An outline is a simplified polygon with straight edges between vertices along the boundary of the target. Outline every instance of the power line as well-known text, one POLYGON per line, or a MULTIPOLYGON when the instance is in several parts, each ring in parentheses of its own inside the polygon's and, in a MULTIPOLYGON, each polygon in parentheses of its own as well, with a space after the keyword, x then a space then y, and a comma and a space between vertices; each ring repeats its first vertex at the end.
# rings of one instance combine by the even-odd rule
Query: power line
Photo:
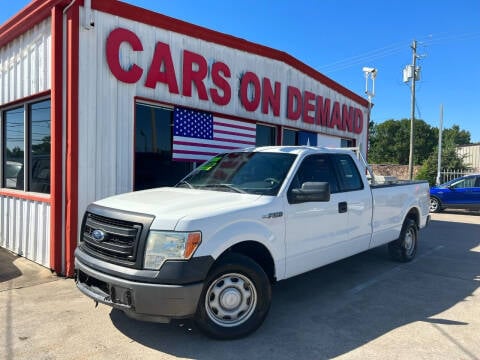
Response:
MULTIPOLYGON (((404 41, 395 43, 357 55, 343 59, 335 61, 331 63, 319 66, 318 69, 324 72, 334 72, 345 69, 378 59, 390 56, 404 51, 405 47, 409 42, 407 41, 404 41)), ((452 42, 462 40, 472 40, 480 37, 480 32, 470 32, 472 33, 452 34, 444 34, 433 35, 429 35, 421 37, 418 45, 427 47, 432 45, 436 45, 447 42, 452 42)))

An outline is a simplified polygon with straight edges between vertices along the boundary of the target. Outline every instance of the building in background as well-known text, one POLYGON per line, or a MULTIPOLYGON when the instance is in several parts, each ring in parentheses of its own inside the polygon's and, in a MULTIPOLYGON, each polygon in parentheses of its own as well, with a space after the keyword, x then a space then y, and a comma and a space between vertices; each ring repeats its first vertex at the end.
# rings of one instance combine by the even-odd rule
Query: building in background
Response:
POLYGON ((456 150, 458 155, 462 158, 465 165, 473 169, 473 171, 480 172, 480 144, 471 144, 467 145, 457 146, 456 150))
POLYGON ((285 53, 114 0, 35 0, 0 27, 0 245, 66 276, 73 274, 73 252, 77 243, 79 225, 87 204, 97 199, 124 192, 174 184, 196 165, 221 151, 256 145, 293 145, 358 146, 365 155, 368 130, 368 101, 285 53))

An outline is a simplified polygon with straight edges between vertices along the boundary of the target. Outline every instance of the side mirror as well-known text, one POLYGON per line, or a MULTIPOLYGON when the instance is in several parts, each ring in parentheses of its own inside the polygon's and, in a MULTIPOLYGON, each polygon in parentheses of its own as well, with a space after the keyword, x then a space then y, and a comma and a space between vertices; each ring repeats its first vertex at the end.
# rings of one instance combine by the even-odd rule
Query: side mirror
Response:
POLYGON ((288 196, 289 203, 293 204, 307 202, 328 202, 330 199, 330 190, 328 182, 304 182, 301 188, 294 188, 289 191, 288 196))

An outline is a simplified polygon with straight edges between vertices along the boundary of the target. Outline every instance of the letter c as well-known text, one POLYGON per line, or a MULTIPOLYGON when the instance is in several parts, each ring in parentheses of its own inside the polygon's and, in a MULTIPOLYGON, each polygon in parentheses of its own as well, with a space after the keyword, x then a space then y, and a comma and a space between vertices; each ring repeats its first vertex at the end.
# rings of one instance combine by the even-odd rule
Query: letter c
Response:
POLYGON ((118 80, 127 83, 136 83, 141 77, 143 73, 143 69, 134 63, 129 70, 123 69, 120 63, 120 47, 123 42, 128 42, 134 51, 143 51, 143 47, 141 42, 137 35, 131 31, 123 28, 116 28, 109 35, 106 42, 106 52, 107 62, 112 73, 118 80))

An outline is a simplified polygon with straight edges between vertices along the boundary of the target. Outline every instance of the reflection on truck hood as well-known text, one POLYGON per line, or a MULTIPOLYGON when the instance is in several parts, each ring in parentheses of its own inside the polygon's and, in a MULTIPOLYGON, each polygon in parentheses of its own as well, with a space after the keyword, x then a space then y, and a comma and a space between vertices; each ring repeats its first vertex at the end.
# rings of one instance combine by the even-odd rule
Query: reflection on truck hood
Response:
POLYGON ((139 213, 154 215, 155 219, 152 228, 164 230, 173 230, 180 219, 185 217, 196 218, 204 218, 214 216, 220 213, 224 214, 230 211, 234 211, 238 209, 244 209, 263 196, 257 195, 218 191, 163 187, 159 188, 122 194, 103 199, 95 202, 98 205, 111 208, 139 213))

